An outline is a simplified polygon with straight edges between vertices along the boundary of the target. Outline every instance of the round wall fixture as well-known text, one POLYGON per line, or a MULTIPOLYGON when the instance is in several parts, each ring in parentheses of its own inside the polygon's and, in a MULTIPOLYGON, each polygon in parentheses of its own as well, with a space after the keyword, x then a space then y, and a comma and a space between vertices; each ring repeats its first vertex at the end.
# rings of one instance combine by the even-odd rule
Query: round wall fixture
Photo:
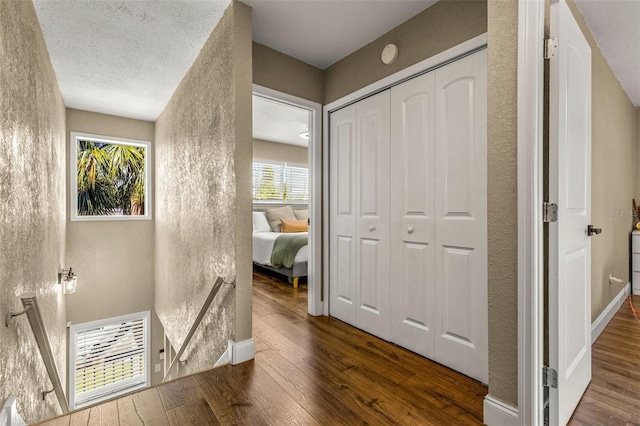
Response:
POLYGON ((397 45, 393 44, 389 44, 384 47, 384 48, 381 55, 381 59, 384 64, 389 65, 394 62, 397 57, 398 53, 398 49, 397 45))

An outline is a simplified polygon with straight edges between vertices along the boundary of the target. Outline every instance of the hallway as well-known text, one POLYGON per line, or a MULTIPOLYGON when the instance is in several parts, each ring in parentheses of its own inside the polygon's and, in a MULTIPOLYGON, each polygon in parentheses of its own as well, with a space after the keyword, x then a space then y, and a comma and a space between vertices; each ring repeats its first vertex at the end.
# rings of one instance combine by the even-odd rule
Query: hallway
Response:
MULTIPOLYGON (((569 425, 635 425, 640 424, 640 350, 640 324, 634 316, 628 302, 625 302, 592 346, 592 379, 586 391, 571 418, 569 425)), ((640 296, 632 296, 632 301, 636 310, 640 307, 640 296)))

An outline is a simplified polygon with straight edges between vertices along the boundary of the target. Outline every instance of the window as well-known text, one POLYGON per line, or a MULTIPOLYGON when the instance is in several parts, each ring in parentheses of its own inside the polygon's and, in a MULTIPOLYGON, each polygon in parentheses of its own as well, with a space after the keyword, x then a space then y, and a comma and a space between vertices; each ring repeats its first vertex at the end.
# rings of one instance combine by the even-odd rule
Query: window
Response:
POLYGON ((285 203, 308 202, 309 184, 309 173, 308 166, 302 165, 283 163, 272 161, 259 160, 253 162, 253 202, 276 202, 285 203))
POLYGON ((150 371, 148 367, 150 358, 150 340, 149 311, 70 326, 69 369, 69 403, 72 410, 121 395, 121 394, 146 387, 150 385, 150 371))
POLYGON ((70 145, 71 221, 102 220, 138 220, 151 219, 150 156, 150 142, 132 140, 71 132, 70 145))

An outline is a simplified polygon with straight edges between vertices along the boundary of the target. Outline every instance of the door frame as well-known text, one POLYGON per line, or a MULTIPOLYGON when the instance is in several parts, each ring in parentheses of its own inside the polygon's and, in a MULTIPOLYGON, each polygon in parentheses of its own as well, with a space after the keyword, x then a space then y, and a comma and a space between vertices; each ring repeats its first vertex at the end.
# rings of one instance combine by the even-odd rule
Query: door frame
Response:
POLYGON ((252 94, 260 97, 306 110, 310 112, 308 159, 308 163, 311 168, 308 207, 311 217, 316 219, 310 221, 309 230, 309 255, 307 283, 308 293, 308 313, 315 316, 322 315, 324 311, 322 295, 322 255, 323 239, 322 226, 323 222, 322 199, 323 167, 322 163, 323 157, 323 140, 320 135, 322 130, 321 120, 322 114, 322 108, 321 104, 271 89, 253 83, 252 94))
POLYGON ((347 106, 405 81, 423 74, 487 47, 488 39, 488 34, 484 33, 460 44, 388 76, 340 98, 328 104, 323 107, 323 220, 323 240, 328 243, 323 245, 323 256, 325 260, 323 264, 323 300, 328 301, 324 305, 324 315, 329 316, 329 206, 329 114, 334 111, 347 106))
POLYGON ((543 134, 544 76, 544 27, 545 7, 544 0, 518 0, 518 9, 517 133, 518 215, 518 396, 517 425, 541 425, 544 418, 544 402, 542 376, 544 340, 543 336, 544 324, 543 230, 542 214, 543 192, 543 134))

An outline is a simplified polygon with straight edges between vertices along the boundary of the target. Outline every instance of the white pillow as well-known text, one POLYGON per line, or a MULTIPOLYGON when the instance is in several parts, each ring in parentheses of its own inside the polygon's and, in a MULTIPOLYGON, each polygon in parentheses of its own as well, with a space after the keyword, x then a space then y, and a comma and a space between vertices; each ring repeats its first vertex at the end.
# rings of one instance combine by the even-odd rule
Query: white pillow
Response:
POLYGON ((253 211, 253 232, 271 232, 272 230, 270 225, 267 219, 265 212, 259 212, 253 211))

